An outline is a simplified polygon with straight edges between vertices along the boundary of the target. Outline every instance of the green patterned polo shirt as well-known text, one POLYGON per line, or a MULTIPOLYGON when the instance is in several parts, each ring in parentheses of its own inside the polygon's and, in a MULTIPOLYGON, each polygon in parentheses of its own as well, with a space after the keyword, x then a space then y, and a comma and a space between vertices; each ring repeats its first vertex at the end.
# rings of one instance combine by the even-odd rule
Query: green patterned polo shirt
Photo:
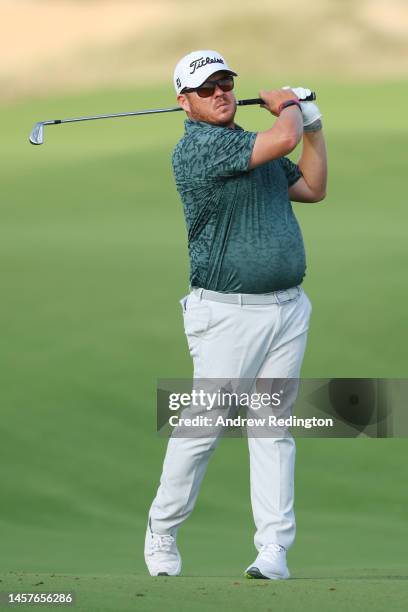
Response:
POLYGON ((173 168, 177 188, 183 204, 188 234, 188 244, 190 260, 190 285, 221 292, 240 293, 265 293, 289 288, 301 283, 305 274, 305 255, 302 235, 288 196, 288 190, 302 175, 298 166, 286 158, 275 159, 249 171, 248 167, 256 136, 256 132, 249 132, 236 125, 234 129, 186 119, 185 124, 185 133, 176 146, 173 155, 173 168))

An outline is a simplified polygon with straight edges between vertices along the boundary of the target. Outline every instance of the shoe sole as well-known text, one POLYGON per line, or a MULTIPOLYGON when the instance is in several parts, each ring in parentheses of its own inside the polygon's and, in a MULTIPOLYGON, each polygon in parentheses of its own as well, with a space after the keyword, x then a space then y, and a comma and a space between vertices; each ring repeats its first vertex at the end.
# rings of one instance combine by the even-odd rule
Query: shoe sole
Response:
POLYGON ((248 569, 245 573, 245 577, 249 579, 269 579, 261 573, 259 569, 255 567, 253 567, 248 569))
POLYGON ((182 562, 180 558, 178 566, 175 572, 170 573, 165 571, 161 571, 153 574, 146 562, 147 568, 151 577, 152 575, 153 577, 157 576, 176 577, 180 575, 182 568, 182 562))
POLYGON ((289 575, 285 576, 277 576, 269 577, 262 574, 258 568, 254 566, 246 570, 245 574, 243 575, 248 579, 255 579, 276 580, 285 580, 289 578, 289 575))

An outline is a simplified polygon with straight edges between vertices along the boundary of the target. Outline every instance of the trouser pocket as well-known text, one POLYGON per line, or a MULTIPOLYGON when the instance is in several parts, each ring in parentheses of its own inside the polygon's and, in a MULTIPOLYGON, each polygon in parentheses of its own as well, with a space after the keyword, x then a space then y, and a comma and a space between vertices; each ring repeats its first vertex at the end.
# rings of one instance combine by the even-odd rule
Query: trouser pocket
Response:
POLYGON ((184 327, 187 337, 191 336, 198 337, 205 333, 209 327, 211 312, 208 302, 206 300, 202 300, 193 293, 191 293, 181 300, 183 311, 184 327))
POLYGON ((186 311, 186 307, 188 298, 188 295, 185 296, 179 300, 179 302, 181 306, 183 314, 183 316, 186 311))

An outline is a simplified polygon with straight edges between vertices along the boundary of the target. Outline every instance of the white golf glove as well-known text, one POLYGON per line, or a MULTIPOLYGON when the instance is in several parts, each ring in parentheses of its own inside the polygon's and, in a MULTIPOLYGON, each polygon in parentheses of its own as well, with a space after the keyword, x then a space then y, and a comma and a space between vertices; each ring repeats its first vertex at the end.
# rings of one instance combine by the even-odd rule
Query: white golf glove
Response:
MULTIPOLYGON (((303 127, 309 126, 320 119, 322 115, 319 108, 315 102, 309 101, 304 102, 300 102, 302 112, 303 120, 303 127)), ((304 99, 311 94, 311 90, 306 88, 285 86, 283 89, 292 89, 292 90, 300 100, 304 99)))

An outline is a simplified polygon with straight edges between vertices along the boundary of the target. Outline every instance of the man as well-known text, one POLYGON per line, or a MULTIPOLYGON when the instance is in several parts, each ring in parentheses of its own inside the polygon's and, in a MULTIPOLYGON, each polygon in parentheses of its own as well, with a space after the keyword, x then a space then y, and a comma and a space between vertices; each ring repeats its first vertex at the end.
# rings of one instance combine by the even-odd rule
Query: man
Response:
MULTIPOLYGON (((306 267, 302 236, 290 202, 318 202, 325 197, 327 173, 326 154, 320 112, 315 103, 298 101, 310 92, 301 88, 260 91, 263 107, 277 118, 270 129, 258 133, 246 131, 234 123, 236 102, 233 91, 235 73, 217 51, 199 50, 184 57, 176 66, 174 80, 178 102, 186 113, 185 133, 173 153, 173 166, 177 187, 183 203, 188 233, 192 291, 182 302, 185 330, 194 366, 194 379, 254 379, 298 378, 304 353, 311 306, 301 286, 306 267), (297 165, 286 157, 302 139, 304 145, 297 165)), ((279 437, 248 437, 250 458, 251 498, 256 532, 254 540, 259 556, 244 572, 251 578, 285 579, 289 577, 285 554, 295 538, 295 522, 293 509, 295 444, 291 436, 279 437)), ((151 575, 178 575, 181 571, 181 558, 176 545, 176 530, 192 512, 211 453, 220 437, 178 437, 173 434, 169 441, 159 488, 150 509, 145 547, 145 559, 151 575)))

